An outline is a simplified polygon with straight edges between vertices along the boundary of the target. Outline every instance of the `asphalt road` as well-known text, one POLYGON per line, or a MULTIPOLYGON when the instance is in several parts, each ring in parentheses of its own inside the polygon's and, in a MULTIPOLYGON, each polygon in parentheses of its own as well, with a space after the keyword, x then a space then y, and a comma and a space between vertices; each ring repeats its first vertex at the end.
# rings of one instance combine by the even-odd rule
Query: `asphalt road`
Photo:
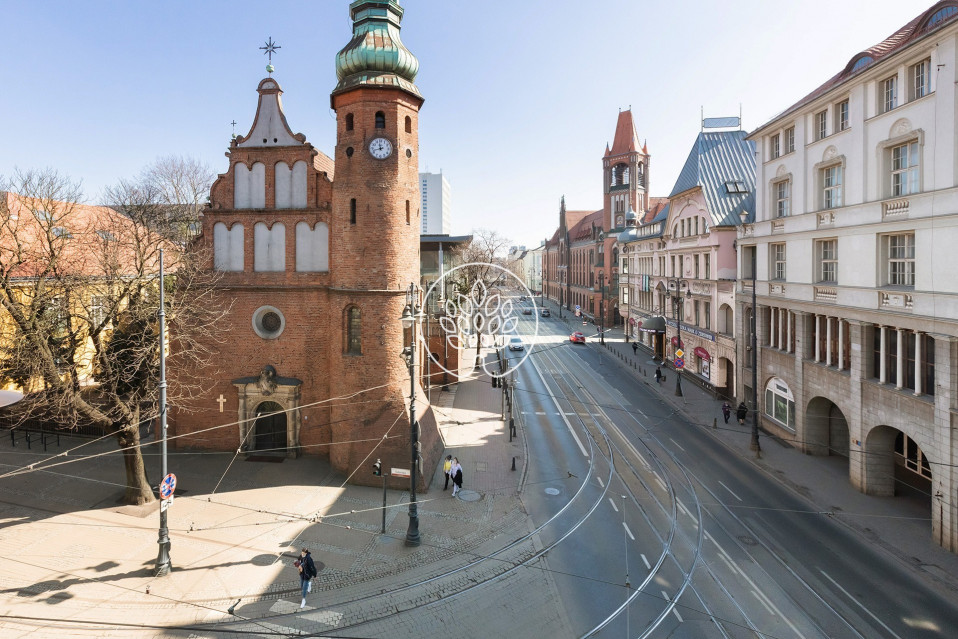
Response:
MULTIPOLYGON (((541 565, 551 573, 579 636, 722 637, 900 638, 951 637, 958 626, 958 606, 929 587, 896 560, 821 513, 813 512, 803 499, 687 421, 642 384, 624 374, 594 342, 594 326, 583 327, 590 344, 570 345, 567 326, 556 319, 539 319, 539 332, 528 358, 516 372, 516 406, 527 429, 530 465, 523 501, 537 525, 549 521, 540 534, 542 544, 550 548, 541 565)), ((531 318, 524 316, 523 331, 532 332, 531 318)))

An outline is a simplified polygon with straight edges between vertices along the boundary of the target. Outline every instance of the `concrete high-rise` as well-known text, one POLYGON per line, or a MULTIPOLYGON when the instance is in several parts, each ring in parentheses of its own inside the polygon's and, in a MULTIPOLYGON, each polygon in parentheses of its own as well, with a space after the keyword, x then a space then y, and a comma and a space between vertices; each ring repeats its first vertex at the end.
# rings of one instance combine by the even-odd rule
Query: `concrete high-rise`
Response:
POLYGON ((441 172, 437 173, 420 172, 419 176, 421 199, 421 235, 447 235, 451 233, 451 191, 449 183, 441 172))

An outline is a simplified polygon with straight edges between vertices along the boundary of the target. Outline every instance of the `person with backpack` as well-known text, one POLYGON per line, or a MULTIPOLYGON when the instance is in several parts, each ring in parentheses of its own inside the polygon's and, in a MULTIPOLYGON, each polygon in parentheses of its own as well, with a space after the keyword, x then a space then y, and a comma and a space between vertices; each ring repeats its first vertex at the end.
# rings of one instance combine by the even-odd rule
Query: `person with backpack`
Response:
POLYGON ((744 425, 748 412, 748 408, 743 400, 738 406, 736 411, 736 415, 738 420, 740 424, 744 425))
POLYGON ((457 458, 453 458, 450 474, 454 482, 454 486, 452 496, 456 497, 462 488, 463 479, 462 468, 457 458))
POLYGON ((302 599, 300 608, 305 608, 306 596, 311 590, 311 580, 319 574, 308 548, 302 548, 301 555, 294 563, 298 570, 301 582, 302 599))

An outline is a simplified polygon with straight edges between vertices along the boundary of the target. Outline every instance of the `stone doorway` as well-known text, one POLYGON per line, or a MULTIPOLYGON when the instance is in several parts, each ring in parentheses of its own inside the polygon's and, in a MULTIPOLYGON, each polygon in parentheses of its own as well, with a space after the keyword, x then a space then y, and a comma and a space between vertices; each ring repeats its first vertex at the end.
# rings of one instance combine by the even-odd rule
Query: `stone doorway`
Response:
POLYGON ((255 413, 256 417, 253 428, 252 450, 262 452, 268 452, 285 454, 287 447, 287 416, 281 405, 271 401, 264 401, 257 406, 255 413))

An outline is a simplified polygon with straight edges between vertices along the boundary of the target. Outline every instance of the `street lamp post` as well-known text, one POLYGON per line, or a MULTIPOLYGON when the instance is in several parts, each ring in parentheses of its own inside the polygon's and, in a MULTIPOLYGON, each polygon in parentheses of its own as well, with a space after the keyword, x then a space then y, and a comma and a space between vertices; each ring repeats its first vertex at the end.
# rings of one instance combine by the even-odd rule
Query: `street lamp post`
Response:
POLYGON ((407 362, 410 378, 410 432, 411 454, 409 520, 405 542, 406 546, 416 547, 421 544, 416 493, 419 450, 418 432, 419 430, 415 407, 416 393, 416 384, 415 373, 418 329, 422 318, 422 311, 415 299, 415 284, 411 282, 406 299, 407 303, 403 311, 401 321, 404 328, 411 329, 411 337, 408 352, 407 362))
MULTIPOLYGON (((164 249, 159 250, 159 308, 158 312, 159 334, 159 392, 160 432, 162 439, 161 449, 162 457, 162 479, 167 476, 167 413, 166 398, 167 384, 165 374, 165 312, 164 269, 164 249)), ((170 541, 167 520, 168 501, 165 508, 163 503, 160 509, 160 525, 158 533, 158 554, 154 574, 156 577, 168 575, 172 568, 170 556, 170 541)))
MULTIPOLYGON (((677 331, 677 346, 680 350, 684 347, 681 338, 681 323, 684 316, 683 310, 684 300, 681 294, 682 285, 684 284, 687 291, 687 298, 691 300, 692 294, 691 289, 688 281, 683 279, 671 279, 669 282, 668 294, 674 305, 674 314, 676 319, 677 331), (675 296, 671 295, 673 287, 675 290, 675 296)), ((683 397, 683 392, 681 386, 681 377, 682 367, 675 366, 676 380, 675 396, 683 397)))
POLYGON ((604 336, 604 273, 600 272, 599 276, 600 298, 599 314, 600 318, 600 343, 605 345, 604 336))
MULTIPOLYGON (((757 250, 754 244, 751 248, 751 280, 752 290, 751 295, 750 342, 752 377, 752 418, 750 448, 758 456, 761 452, 758 429, 758 420, 757 385, 758 381, 757 368, 757 303, 756 296, 757 260, 757 250)), ((748 211, 744 209, 741 213, 741 219, 743 226, 748 223, 748 211)))

